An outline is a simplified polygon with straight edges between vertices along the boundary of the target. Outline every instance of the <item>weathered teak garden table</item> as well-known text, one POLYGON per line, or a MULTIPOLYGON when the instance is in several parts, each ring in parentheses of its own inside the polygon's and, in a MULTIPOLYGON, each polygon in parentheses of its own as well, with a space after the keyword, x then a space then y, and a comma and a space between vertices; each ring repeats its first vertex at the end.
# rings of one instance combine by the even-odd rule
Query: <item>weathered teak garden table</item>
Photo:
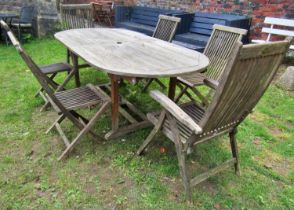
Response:
MULTIPOLYGON (((64 44, 74 54, 73 57, 78 56, 82 58, 92 66, 100 70, 106 71, 111 79, 112 120, 112 131, 105 135, 107 139, 113 138, 149 125, 145 117, 139 112, 127 101, 126 104, 130 109, 135 111, 143 118, 141 122, 138 122, 125 112, 121 111, 119 94, 118 89, 119 82, 123 79, 131 80, 137 78, 149 78, 170 77, 169 97, 173 99, 175 94, 176 77, 191 72, 201 71, 206 68, 209 63, 208 57, 196 51, 191 50, 136 32, 123 29, 94 28, 88 29, 76 29, 59 32, 55 34, 55 38, 64 44), (119 127, 119 112, 129 119, 132 125, 119 127)), ((76 66, 76 61, 72 63, 76 66)))

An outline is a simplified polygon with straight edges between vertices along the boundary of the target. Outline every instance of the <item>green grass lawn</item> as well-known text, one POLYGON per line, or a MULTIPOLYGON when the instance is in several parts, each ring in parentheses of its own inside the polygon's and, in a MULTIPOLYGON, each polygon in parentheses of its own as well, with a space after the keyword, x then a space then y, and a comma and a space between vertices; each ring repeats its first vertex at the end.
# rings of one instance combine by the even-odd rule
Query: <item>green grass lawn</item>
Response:
MULTIPOLYGON (((141 130, 123 137, 103 143, 98 143, 89 138, 84 138, 67 160, 58 163, 57 159, 64 148, 61 139, 55 131, 46 136, 45 131, 57 116, 53 111, 38 112, 43 103, 41 99, 33 97, 39 86, 33 76, 12 46, 0 45, 0 185, 0 209, 169 209, 294 209, 294 94, 280 90, 273 85, 268 90, 252 114, 241 124, 237 137, 239 143, 242 175, 239 177, 235 175, 233 169, 226 170, 193 188, 193 204, 187 203, 180 177, 177 162, 173 145, 162 134, 157 137, 158 141, 149 148, 145 156, 139 157, 133 154, 147 136, 150 129, 141 130), (159 146, 166 147, 166 153, 160 155, 159 146)), ((189 163, 198 173, 214 166, 230 156, 228 137, 224 135, 221 139, 198 146, 189 158, 189 163)), ((51 38, 27 42, 24 46, 38 64, 47 64, 64 60, 66 51, 61 44, 51 38)), ((127 85, 120 90, 125 96, 139 107, 145 111, 154 110, 158 105, 149 98, 147 94, 140 94, 140 85, 135 86, 127 85)), ((109 78, 105 74, 89 67, 81 71, 81 80, 83 84, 89 83, 98 84, 107 82, 109 78)), ((95 128, 99 133, 106 133, 110 128, 111 122, 107 114, 97 124, 95 128)), ((73 135, 77 132, 68 122, 65 127, 73 135)))

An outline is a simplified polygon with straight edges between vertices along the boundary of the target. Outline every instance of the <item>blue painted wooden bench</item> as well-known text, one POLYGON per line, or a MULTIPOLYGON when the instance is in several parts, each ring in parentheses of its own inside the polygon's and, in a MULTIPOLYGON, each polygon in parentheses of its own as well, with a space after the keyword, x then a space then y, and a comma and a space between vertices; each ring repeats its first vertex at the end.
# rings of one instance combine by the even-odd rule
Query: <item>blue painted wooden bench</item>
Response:
MULTIPOLYGON (((212 25, 217 24, 246 29, 249 31, 251 23, 251 19, 245 16, 223 14, 209 13, 197 12, 194 14, 185 14, 181 15, 182 20, 181 25, 174 38, 173 43, 192 49, 199 51, 203 51, 205 47, 212 32, 212 25)), ((248 35, 242 40, 244 44, 249 42, 248 35)))
POLYGON ((131 7, 123 6, 119 5, 115 7, 115 27, 124 28, 131 30, 136 31, 152 36, 153 32, 155 29, 158 19, 158 17, 160 14, 164 15, 177 16, 181 14, 187 13, 179 10, 172 10, 157 8, 138 6, 131 7))

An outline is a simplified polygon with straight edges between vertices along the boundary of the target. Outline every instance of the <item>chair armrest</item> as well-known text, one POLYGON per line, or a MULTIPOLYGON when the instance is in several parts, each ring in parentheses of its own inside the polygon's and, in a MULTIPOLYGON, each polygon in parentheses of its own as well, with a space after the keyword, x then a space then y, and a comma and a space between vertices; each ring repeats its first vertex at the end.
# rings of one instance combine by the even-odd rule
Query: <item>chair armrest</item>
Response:
POLYGON ((210 79, 206 78, 208 79, 204 79, 204 84, 215 90, 218 88, 219 82, 215 80, 210 79))
POLYGON ((172 115, 179 121, 184 124, 188 127, 196 134, 198 134, 202 132, 202 128, 186 113, 176 104, 170 99, 165 95, 159 91, 157 90, 155 90, 150 92, 150 96, 155 100, 166 110, 172 115))

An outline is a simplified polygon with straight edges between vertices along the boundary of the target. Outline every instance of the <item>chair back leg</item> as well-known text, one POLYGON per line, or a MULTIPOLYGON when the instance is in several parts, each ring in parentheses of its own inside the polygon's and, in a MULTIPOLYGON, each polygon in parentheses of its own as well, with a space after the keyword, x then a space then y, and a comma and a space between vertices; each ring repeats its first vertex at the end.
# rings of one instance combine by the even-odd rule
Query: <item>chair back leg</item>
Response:
POLYGON ((190 182, 190 178, 188 174, 186 159, 187 159, 187 151, 188 147, 184 147, 180 139, 180 134, 179 129, 178 129, 176 120, 168 113, 166 114, 169 122, 171 130, 173 137, 177 155, 180 172, 184 186, 187 198, 187 200, 191 202, 192 200, 191 186, 190 182))
POLYGON ((233 158, 237 159, 236 160, 235 165, 234 163, 235 173, 240 176, 241 175, 239 159, 237 143, 236 138, 237 128, 235 128, 229 133, 231 149, 233 158))
POLYGON ((165 111, 162 111, 160 115, 157 123, 146 139, 137 151, 137 155, 141 155, 145 149, 151 142, 153 140, 154 140, 155 135, 159 132, 163 124, 165 117, 165 111))
POLYGON ((175 144, 176 146, 176 151, 178 160, 179 170, 180 168, 180 173, 185 190, 187 198, 187 199, 190 203, 192 200, 192 194, 191 189, 190 178, 188 175, 188 170, 186 161, 187 157, 187 151, 183 151, 180 145, 175 144))

